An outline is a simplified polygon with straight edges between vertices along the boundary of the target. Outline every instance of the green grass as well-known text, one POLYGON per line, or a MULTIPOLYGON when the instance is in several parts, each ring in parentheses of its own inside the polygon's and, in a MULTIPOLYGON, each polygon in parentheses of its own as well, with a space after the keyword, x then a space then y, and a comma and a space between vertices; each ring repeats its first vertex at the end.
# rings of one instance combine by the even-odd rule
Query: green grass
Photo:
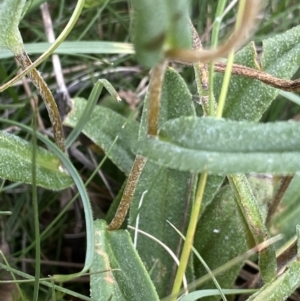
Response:
MULTIPOLYGON (((65 83, 72 98, 78 96, 88 98, 95 82, 100 78, 105 78, 110 81, 116 90, 120 92, 125 104, 118 107, 113 99, 109 98, 106 91, 102 91, 99 102, 120 112, 125 116, 131 115, 140 120, 140 103, 144 100, 146 86, 148 82, 148 71, 139 66, 133 55, 120 53, 110 54, 90 54, 89 51, 76 55, 76 47, 71 55, 63 54, 59 56, 63 70, 65 83)), ((56 274, 70 274, 80 271, 84 261, 85 251, 85 238, 84 217, 81 203, 78 198, 49 230, 49 226, 76 193, 76 189, 69 188, 63 192, 56 192, 37 188, 37 200, 39 212, 39 224, 41 233, 47 229, 47 234, 40 237, 41 241, 41 277, 56 274)), ((11 266, 25 273, 34 275, 35 245, 35 229, 32 204, 32 189, 31 185, 15 184, 1 179, 0 186, 0 211, 11 211, 11 216, 1 215, 1 250, 6 250, 5 254, 11 266)), ((124 0, 112 0, 106 2, 105 7, 100 7, 85 9, 67 40, 72 41, 86 41, 131 42, 130 31, 130 4, 124 0)), ((299 24, 300 5, 297 0, 266 0, 265 15, 261 14, 253 39, 257 45, 258 55, 262 50, 261 40, 283 32, 299 24)), ((95 174, 88 186, 88 190, 96 217, 105 218, 113 200, 121 188, 126 177, 107 159, 101 170, 103 175, 95 174)), ((0 107, 1 116, 31 127, 33 117, 31 101, 21 81, 0 94, 1 105, 12 105, 12 108, 0 107), (25 105, 16 108, 20 104, 25 105)), ((102 150, 81 134, 76 142, 82 143, 76 148, 77 152, 70 152, 70 158, 85 183, 104 156, 102 150)), ((20 28, 25 44, 47 42, 39 6, 44 1, 33 1, 33 5, 22 20, 20 28)), ((199 1, 193 0, 191 9, 193 21, 203 40, 204 47, 209 47, 211 31, 204 32, 211 24, 217 8, 217 1, 199 1)), ((263 117, 263 121, 288 120, 300 113, 300 106, 283 96, 278 96, 263 117)), ((76 1, 54 1, 48 1, 54 29, 56 36, 62 31, 73 11, 76 1)), ((57 92, 57 86, 50 57, 38 67, 57 100, 62 101, 57 92)), ((0 84, 5 83, 17 73, 18 69, 13 58, 0 59, 0 84)), ((89 297, 89 280, 86 275, 80 282, 72 281, 61 286, 89 297)), ((224 17, 220 32, 221 39, 225 38, 234 26, 234 9, 224 17)), ((181 74, 187 79, 187 83, 193 94, 196 90, 190 68, 180 66, 181 74)), ((39 98, 39 111, 42 123, 47 129, 51 126, 45 108, 39 98)), ((30 301, 33 295, 34 283, 20 283, 20 289, 30 301)), ((54 296, 50 288, 41 286, 39 300, 49 300, 54 296)), ((29 140, 29 135, 16 128, 1 124, 1 130, 7 130, 29 140)), ((70 300, 64 293, 55 291, 56 300, 70 300)), ((3 272, 1 279, 9 278, 9 274, 3 272)), ((44 134, 49 135, 49 131, 43 131, 39 123, 38 127, 44 134)), ((30 85, 30 93, 36 93, 35 89, 30 85)), ((5 287, 0 285, 0 296, 5 287)), ((38 57, 34 54, 32 60, 38 57)))

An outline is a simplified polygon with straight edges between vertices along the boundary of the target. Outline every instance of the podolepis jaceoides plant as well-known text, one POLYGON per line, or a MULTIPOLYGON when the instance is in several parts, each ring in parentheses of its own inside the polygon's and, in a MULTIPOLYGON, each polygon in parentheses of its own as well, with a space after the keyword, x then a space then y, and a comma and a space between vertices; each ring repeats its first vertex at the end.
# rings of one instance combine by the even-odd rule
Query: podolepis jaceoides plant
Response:
MULTIPOLYGON (((204 297, 208 300, 226 299, 227 294, 250 294, 249 300, 286 300, 300 284, 299 249, 299 231, 296 218, 288 231, 284 230, 285 216, 275 215, 281 202, 294 206, 299 182, 299 122, 291 121, 261 123, 261 117, 281 90, 299 92, 299 80, 290 80, 300 65, 300 26, 264 40, 259 60, 254 42, 243 47, 255 29, 256 17, 264 12, 259 0, 239 0, 233 32, 222 42, 218 43, 219 29, 228 3, 224 0, 218 1, 210 48, 203 49, 201 40, 189 17, 190 2, 181 0, 131 0, 131 35, 135 51, 135 58, 142 67, 150 71, 150 79, 140 121, 124 117, 108 108, 96 105, 103 86, 118 99, 117 93, 109 82, 101 80, 96 84, 88 100, 77 97, 72 100, 73 106, 63 125, 73 128, 65 143, 60 118, 53 98, 43 79, 34 68, 39 62, 32 64, 24 49, 18 27, 25 1, 3 0, 0 4, 0 19, 5 29, 1 35, 0 45, 12 51, 42 95, 49 113, 57 146, 37 132, 36 137, 47 145, 49 152, 15 136, 2 132, 1 146, 4 163, 0 167, 0 177, 11 180, 32 183, 50 189, 60 190, 75 183, 83 201, 87 228, 87 247, 85 265, 82 272, 75 275, 53 276, 52 283, 43 278, 35 281, 57 290, 63 290, 53 282, 66 280, 90 271, 91 287, 91 298, 80 297, 85 300, 193 300, 204 297), (106 219, 93 221, 90 203, 84 184, 74 166, 64 153, 74 142, 82 132, 104 151, 106 156, 127 176, 126 182, 107 214, 106 219), (257 252, 259 275, 251 290, 231 290, 245 260, 257 252), (265 203, 265 195, 258 193, 254 182, 257 177, 253 173, 282 176, 274 191, 265 203), (199 102, 195 103, 185 80, 176 69, 177 64, 194 70, 199 102), (272 226, 289 235, 291 242, 277 253, 271 234, 272 226), (12 11, 17 12, 10 23, 4 18, 12 11), (36 177, 32 171, 33 162, 36 169, 36 177), (26 172, 20 172, 21 166, 26 166, 26 172), (32 161, 33 147, 36 153, 32 161)), ((35 130, 10 120, 1 119, 2 123, 15 124, 32 135, 35 130)), ((33 277, 1 264, 11 272, 32 281, 33 277)), ((78 11, 83 7, 84 1, 78 1, 78 11)), ((87 8, 95 3, 87 2, 87 8)), ((38 298, 37 288, 34 299, 38 298)))

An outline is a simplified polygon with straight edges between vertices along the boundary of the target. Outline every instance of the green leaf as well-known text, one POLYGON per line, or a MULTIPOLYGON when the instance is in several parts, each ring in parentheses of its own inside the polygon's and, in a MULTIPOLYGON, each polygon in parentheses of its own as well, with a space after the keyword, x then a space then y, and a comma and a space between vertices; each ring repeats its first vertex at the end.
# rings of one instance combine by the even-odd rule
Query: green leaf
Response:
MULTIPOLYGON (((193 194, 194 185, 196 182, 196 176, 192 175, 188 172, 182 172, 167 168, 161 167, 156 164, 151 162, 147 162, 141 175, 135 192, 130 210, 129 224, 154 236, 174 251, 179 258, 180 247, 182 242, 180 237, 167 222, 168 221, 177 227, 181 232, 185 233, 190 209, 190 198, 193 194), (144 197, 141 204, 141 197, 146 190, 147 192, 144 197), (136 224, 138 214, 140 221, 136 224)), ((157 243, 151 241, 148 237, 138 234, 137 241, 137 249, 152 279, 160 297, 164 297, 171 292, 176 264, 169 254, 157 243)), ((173 69, 169 68, 166 73, 163 85, 161 101, 161 107, 159 119, 159 126, 168 120, 183 115, 193 115, 195 114, 191 95, 184 81, 178 73, 173 69)), ((146 137, 147 103, 147 99, 143 112, 140 130, 140 137, 146 137)), ((191 279, 191 274, 189 270, 187 278, 191 279)))
MULTIPOLYGON (((208 290, 201 290, 190 293, 187 295, 183 296, 180 300, 181 301, 195 301, 202 298, 210 296, 219 296, 218 298, 220 299, 220 292, 216 289, 210 289, 208 290)), ((222 289, 222 292, 226 295, 249 294, 257 290, 245 289, 222 289)))
POLYGON ((191 47, 192 40, 191 35, 191 31, 189 27, 188 10, 188 1, 175 0, 169 1, 171 0, 131 0, 133 11, 133 40, 135 47, 137 58, 141 64, 147 67, 152 67, 162 59, 166 49, 173 48, 187 48, 191 47))
MULTIPOLYGON (((84 54, 133 54, 134 52, 133 45, 129 43, 112 42, 96 41, 67 41, 62 43, 54 50, 53 54, 75 55, 84 54)), ((41 54, 45 52, 51 45, 51 43, 42 42, 40 43, 32 43, 24 44, 25 49, 27 53, 34 54, 41 54)), ((3 49, 0 53, 0 59, 9 58, 14 56, 10 51, 3 49)))
MULTIPOLYGON (((233 258, 241 254, 247 250, 246 235, 246 230, 243 223, 243 218, 235 201, 233 193, 230 187, 226 186, 220 190, 213 200, 205 209, 198 223, 194 241, 194 246, 203 258, 206 263, 209 267, 212 270, 224 264, 233 258)), ((230 288, 237 276, 243 263, 240 264, 233 267, 222 274, 216 277, 219 283, 222 288, 230 288)), ((195 270, 195 276, 199 278, 207 273, 205 269, 199 261, 196 258, 194 262, 195 270)), ((202 289, 215 288, 215 284, 211 281, 210 281, 202 287, 202 289)), ((220 296, 216 296, 205 299, 206 300, 219 300, 220 296)))
MULTIPOLYGON (((1 178, 16 182, 22 182, 31 184, 32 180, 32 145, 26 141, 14 135, 9 134, 5 132, 0 132, 0 176, 1 178)), ((60 190, 70 186, 74 183, 69 175, 64 169, 59 159, 51 153, 43 148, 39 147, 37 148, 36 165, 36 184, 49 189, 60 190)))
POLYGON ((159 300, 158 296, 146 270, 132 244, 130 236, 126 230, 110 231, 106 231, 107 225, 104 221, 98 220, 94 222, 95 230, 95 248, 94 261, 91 268, 91 296, 93 300, 102 301, 112 300, 121 301, 130 301, 135 300, 152 301, 159 300))
MULTIPOLYGON (((189 215, 190 201, 191 194, 195 183, 189 172, 179 172, 171 169, 160 167, 153 163, 147 161, 137 187, 130 210, 129 224, 154 236, 174 251, 176 256, 180 257, 179 248, 181 241, 179 236, 166 221, 168 221, 175 225, 182 233, 185 233, 189 215), (139 207, 144 191, 148 191, 144 196, 140 209, 139 207), (139 217, 139 221, 137 225, 137 217, 139 217)), ((151 241, 148 237, 138 234, 137 241, 137 249, 152 279, 160 297, 166 296, 170 291, 174 276, 174 269, 177 265, 172 258, 162 246, 157 243, 151 241)))
MULTIPOLYGON (((111 110, 101 106, 96 106, 93 111, 83 130, 83 133, 92 140, 95 144, 99 146, 106 152, 108 151, 117 135, 118 139, 114 147, 111 151, 108 156, 117 166, 121 170, 127 175, 128 175, 134 160, 134 155, 131 150, 136 143, 138 136, 138 126, 137 122, 127 119, 111 110)), ((74 98, 74 106, 72 110, 64 121, 64 125, 75 127, 86 106, 86 100, 79 98, 74 98)))
POLYGON ((255 122, 242 122, 219 120, 208 118, 184 117, 169 121, 163 125, 159 133, 159 140, 150 138, 144 140, 138 143, 138 153, 161 165, 176 169, 188 171, 216 173, 223 174, 257 172, 262 173, 266 172, 277 173, 293 173, 300 170, 300 162, 299 158, 300 140, 299 141, 300 130, 299 123, 294 121, 259 124, 255 122))
POLYGON ((10 50, 15 54, 20 54, 24 51, 22 38, 19 31, 18 27, 21 17, 22 12, 25 4, 25 0, 2 0, 0 3, 0 48, 6 48, 10 50))
POLYGON ((216 194, 224 181, 225 176, 213 175, 208 175, 206 183, 205 189, 201 206, 201 214, 209 203, 210 204, 216 195, 216 194))
MULTIPOLYGON (((227 118, 238 120, 252 120, 258 121, 262 115, 279 93, 279 90, 266 85, 256 80, 250 79, 240 76, 233 75, 231 81, 225 106, 223 116, 227 118)), ((261 59, 261 70, 276 77, 287 79, 291 78, 294 73, 298 70, 300 63, 300 25, 283 33, 270 38, 263 41, 263 51, 261 59)), ((236 54, 235 63, 254 68, 259 68, 256 59, 256 52, 253 42, 236 54)), ((215 94, 217 99, 220 92, 219 88, 223 75, 216 75, 215 94)))
POLYGON ((292 263, 288 265, 287 269, 276 279, 272 282, 263 286, 259 291, 246 300, 249 301, 272 301, 287 300, 290 295, 298 288, 300 284, 300 280, 299 276, 300 272, 300 262, 298 257, 292 263))
MULTIPOLYGON (((254 196, 249 183, 245 175, 241 174, 237 175, 232 175, 228 177, 231 187, 235 194, 237 202, 243 215, 249 229, 251 233, 256 244, 259 244, 271 238, 270 237, 266 227, 257 201, 254 196)), ((264 249, 259 252, 259 263, 260 273, 262 278, 265 283, 268 283, 273 280, 276 276, 276 252, 274 246, 270 245, 264 249)))

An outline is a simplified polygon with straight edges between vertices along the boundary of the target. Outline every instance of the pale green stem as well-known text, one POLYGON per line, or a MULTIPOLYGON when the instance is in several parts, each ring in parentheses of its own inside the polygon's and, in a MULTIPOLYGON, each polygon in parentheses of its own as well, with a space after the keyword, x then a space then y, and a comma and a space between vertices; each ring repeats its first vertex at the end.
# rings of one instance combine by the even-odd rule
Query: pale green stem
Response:
POLYGON ((226 68, 223 79, 222 86, 217 109, 216 118, 221 118, 223 113, 224 108, 228 90, 231 76, 232 68, 234 60, 234 50, 231 50, 228 56, 226 68))
MULTIPOLYGON (((218 43, 220 25, 222 20, 222 15, 224 11, 226 0, 220 0, 218 3, 214 24, 212 32, 211 45, 212 48, 216 48, 218 43)), ((212 61, 209 66, 209 114, 210 116, 214 116, 214 109, 215 111, 214 104, 214 95, 213 91, 214 85, 213 79, 214 75, 214 61, 212 61)))
MULTIPOLYGON (((215 285, 219 292, 221 297, 225 301, 227 300, 223 292, 221 287, 216 278, 203 258, 200 254, 195 247, 192 246, 192 250, 195 255, 199 260, 207 272, 210 276, 215 285)), ((181 237, 184 241, 185 239, 185 238, 183 234, 173 225, 170 222, 170 224, 181 237)))
MULTIPOLYGON (((230 80, 231 76, 232 68, 234 60, 234 49, 228 54, 227 64, 225 72, 223 81, 219 100, 218 105, 216 116, 217 118, 221 118, 223 113, 224 108, 230 80)), ((240 26, 242 22, 242 17, 244 13, 244 11, 245 5, 247 0, 240 0, 238 9, 237 18, 235 26, 236 31, 240 26)))
POLYGON ((192 207, 190 219, 185 241, 181 255, 180 259, 180 263, 178 268, 173 286, 172 293, 173 298, 169 301, 175 301, 176 297, 180 290, 185 271, 186 269, 193 244, 194 236, 199 216, 202 201, 205 187, 207 179, 207 173, 202 173, 200 177, 196 195, 195 201, 192 207))
POLYGON ((36 121, 37 115, 35 110, 33 113, 33 125, 32 142, 33 146, 32 153, 32 196, 33 214, 35 234, 35 242, 36 240, 35 249, 35 278, 34 287, 33 300, 38 301, 39 288, 40 274, 40 255, 41 251, 40 242, 39 217, 38 202, 37 194, 36 177, 36 155, 37 149, 36 126, 36 121))

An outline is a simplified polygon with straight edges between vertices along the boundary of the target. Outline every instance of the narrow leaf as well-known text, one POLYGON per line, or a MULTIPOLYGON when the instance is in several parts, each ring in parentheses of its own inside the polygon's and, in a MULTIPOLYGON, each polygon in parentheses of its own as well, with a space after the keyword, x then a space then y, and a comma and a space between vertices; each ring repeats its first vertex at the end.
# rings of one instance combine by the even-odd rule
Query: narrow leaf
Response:
MULTIPOLYGON (((190 293, 180 298, 180 301, 196 301, 199 299, 210 296, 218 296, 219 299, 220 297, 220 292, 216 289, 208 289, 206 290, 201 290, 190 293)), ((222 292, 226 295, 227 295, 248 294, 256 291, 257 290, 245 289, 223 289, 222 292)))
MULTIPOLYGON (((253 236, 254 240, 257 245, 269 239, 270 239, 267 229, 264 223, 263 217, 260 211, 260 209, 254 196, 248 181, 245 175, 232 175, 229 177, 229 181, 234 192, 241 211, 243 214, 248 226, 250 231, 253 236)), ((259 265, 261 276, 264 282, 267 283, 274 279, 276 275, 276 254, 274 246, 271 245, 259 252, 259 265)))
POLYGON ((94 261, 91 270, 91 296, 93 300, 102 301, 112 300, 125 301, 139 300, 148 301, 152 301, 159 300, 153 285, 146 270, 132 244, 130 236, 126 230, 110 231, 106 231, 107 225, 104 221, 98 220, 94 222, 95 230, 95 250, 94 261))
MULTIPOLYGON (((75 55, 86 54, 133 54, 134 52, 133 45, 129 43, 112 42, 96 41, 65 41, 58 46, 54 51, 53 54, 75 55)), ((42 42, 38 43, 30 43, 24 44, 25 49, 27 53, 34 54, 41 54, 45 52, 51 45, 51 43, 42 42)), ((8 58, 13 57, 13 54, 9 51, 4 49, 0 51, 0 59, 8 58)))
POLYGON ((162 126, 159 135, 159 140, 148 138, 138 143, 138 153, 161 165, 181 170, 198 172, 205 171, 212 173, 226 174, 235 173, 262 172, 281 173, 293 173, 300 170, 300 162, 299 158, 300 140, 299 141, 300 130, 299 123, 295 122, 278 122, 274 123, 260 124, 253 122, 240 122, 220 120, 205 118, 184 117, 169 121, 162 126))
MULTIPOLYGON (((1 178, 16 182, 22 182, 31 184, 32 180, 32 145, 26 141, 14 135, 9 134, 5 132, 0 132, 0 154, 1 158, 0 163, 0 176, 1 178)), ((60 190, 70 186, 74 183, 69 175, 64 169, 59 159, 54 155, 48 151, 38 146, 36 154, 36 184, 49 189, 60 190)))
MULTIPOLYGON (((118 139, 114 147, 111 151, 108 156, 117 166, 121 170, 126 174, 128 174, 131 168, 134 158, 131 148, 136 144, 138 133, 138 125, 136 121, 128 120, 126 118, 111 110, 101 106, 96 106, 93 112, 84 126, 83 133, 104 150, 106 153, 118 135, 118 139)), ((75 127, 84 111, 87 101, 81 98, 74 98, 74 106, 72 110, 64 121, 64 124, 68 126, 75 127)))

